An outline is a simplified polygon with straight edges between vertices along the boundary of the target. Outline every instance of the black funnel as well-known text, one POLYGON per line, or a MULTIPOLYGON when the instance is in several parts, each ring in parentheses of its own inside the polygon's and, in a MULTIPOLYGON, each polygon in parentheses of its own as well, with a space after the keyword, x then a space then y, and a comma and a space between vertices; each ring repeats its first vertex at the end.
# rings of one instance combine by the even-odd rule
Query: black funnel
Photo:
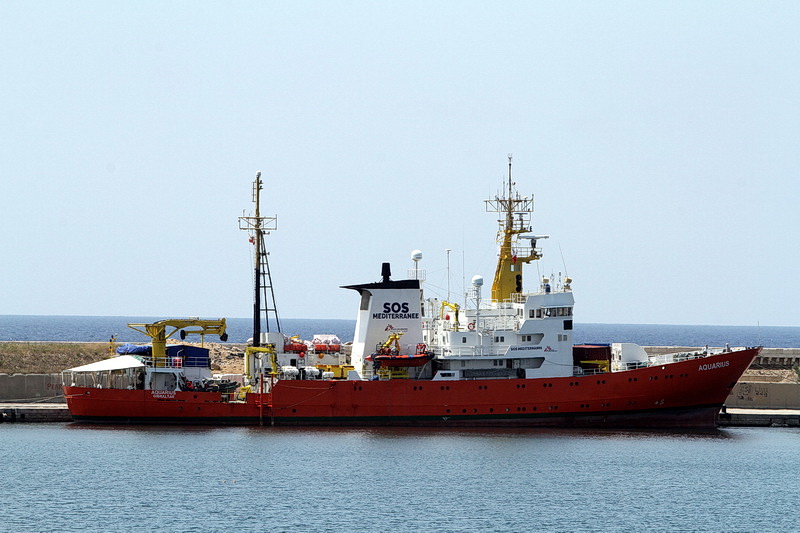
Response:
POLYGON ((390 280, 391 272, 390 263, 386 262, 382 264, 381 274, 383 282, 389 282, 390 280))

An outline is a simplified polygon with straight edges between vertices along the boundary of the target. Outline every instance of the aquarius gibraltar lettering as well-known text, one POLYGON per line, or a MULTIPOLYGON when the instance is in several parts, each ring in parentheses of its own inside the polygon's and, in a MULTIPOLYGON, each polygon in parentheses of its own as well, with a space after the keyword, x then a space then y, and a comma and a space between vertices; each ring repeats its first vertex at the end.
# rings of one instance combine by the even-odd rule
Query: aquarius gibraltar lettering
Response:
POLYGON ((719 362, 703 364, 699 365, 698 370, 701 371, 717 369, 727 367, 730 365, 730 362, 727 360, 719 362))
POLYGON ((151 394, 153 398, 158 399, 174 399, 176 394, 175 390, 151 390, 151 394))
POLYGON ((372 314, 372 319, 391 319, 395 320, 408 319, 420 319, 420 313, 416 312, 410 312, 409 302, 385 302, 382 308, 382 312, 376 312, 372 314))

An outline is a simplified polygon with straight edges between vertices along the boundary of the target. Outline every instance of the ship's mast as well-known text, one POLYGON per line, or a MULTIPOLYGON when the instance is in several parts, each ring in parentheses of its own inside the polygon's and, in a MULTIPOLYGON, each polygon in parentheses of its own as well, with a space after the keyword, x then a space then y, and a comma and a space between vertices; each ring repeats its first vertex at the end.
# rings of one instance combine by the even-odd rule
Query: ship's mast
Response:
POLYGON ((255 248, 254 285, 253 325, 253 346, 257 347, 261 346, 261 331, 270 332, 270 315, 274 320, 277 332, 282 332, 276 305, 268 261, 268 255, 264 238, 269 232, 277 229, 277 216, 268 217, 260 215, 260 192, 263 188, 263 183, 261 179, 261 172, 258 172, 253 183, 252 195, 255 206, 255 216, 245 216, 239 217, 239 228, 250 232, 250 241, 255 248), (262 314, 264 322, 262 330, 262 314))
POLYGON ((508 174, 507 183, 502 196, 498 195, 491 199, 485 201, 487 212, 495 212, 503 214, 502 218, 498 219, 499 227, 497 238, 500 248, 497 266, 492 288, 492 300, 497 301, 511 300, 514 294, 522 293, 523 287, 522 272, 524 264, 541 258, 541 254, 535 247, 535 237, 531 236, 531 241, 529 245, 521 246, 517 245, 517 236, 531 231, 530 220, 533 209, 533 197, 521 197, 515 189, 512 179, 512 157, 509 153, 508 160, 508 174))

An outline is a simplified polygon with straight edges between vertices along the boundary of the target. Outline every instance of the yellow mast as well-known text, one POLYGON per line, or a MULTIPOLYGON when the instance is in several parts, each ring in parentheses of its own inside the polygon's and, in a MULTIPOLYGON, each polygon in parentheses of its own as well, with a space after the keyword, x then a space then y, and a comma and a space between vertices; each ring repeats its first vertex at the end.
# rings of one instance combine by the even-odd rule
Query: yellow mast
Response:
POLYGON ((508 155, 508 178, 507 187, 502 196, 496 195, 494 199, 486 200, 486 211, 500 213, 504 216, 498 220, 500 226, 497 238, 500 248, 497 266, 492 287, 492 300, 497 301, 510 300, 514 294, 522 293, 523 287, 522 273, 524 264, 540 259, 541 255, 535 247, 536 238, 532 235, 530 245, 522 246, 517 246, 517 236, 531 231, 530 222, 530 217, 533 210, 533 198, 521 197, 514 187, 511 170, 512 166, 512 156, 508 155))

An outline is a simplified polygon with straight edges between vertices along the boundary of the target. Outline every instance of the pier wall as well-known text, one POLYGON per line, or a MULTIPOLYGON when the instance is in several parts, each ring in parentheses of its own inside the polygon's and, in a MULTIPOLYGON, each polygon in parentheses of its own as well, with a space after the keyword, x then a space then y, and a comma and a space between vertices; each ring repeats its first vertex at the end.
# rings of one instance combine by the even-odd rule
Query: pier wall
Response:
POLYGON ((0 374, 0 402, 63 402, 62 379, 60 374, 0 374))
POLYGON ((724 404, 728 407, 758 409, 800 409, 800 384, 796 383, 742 382, 738 382, 724 404))

